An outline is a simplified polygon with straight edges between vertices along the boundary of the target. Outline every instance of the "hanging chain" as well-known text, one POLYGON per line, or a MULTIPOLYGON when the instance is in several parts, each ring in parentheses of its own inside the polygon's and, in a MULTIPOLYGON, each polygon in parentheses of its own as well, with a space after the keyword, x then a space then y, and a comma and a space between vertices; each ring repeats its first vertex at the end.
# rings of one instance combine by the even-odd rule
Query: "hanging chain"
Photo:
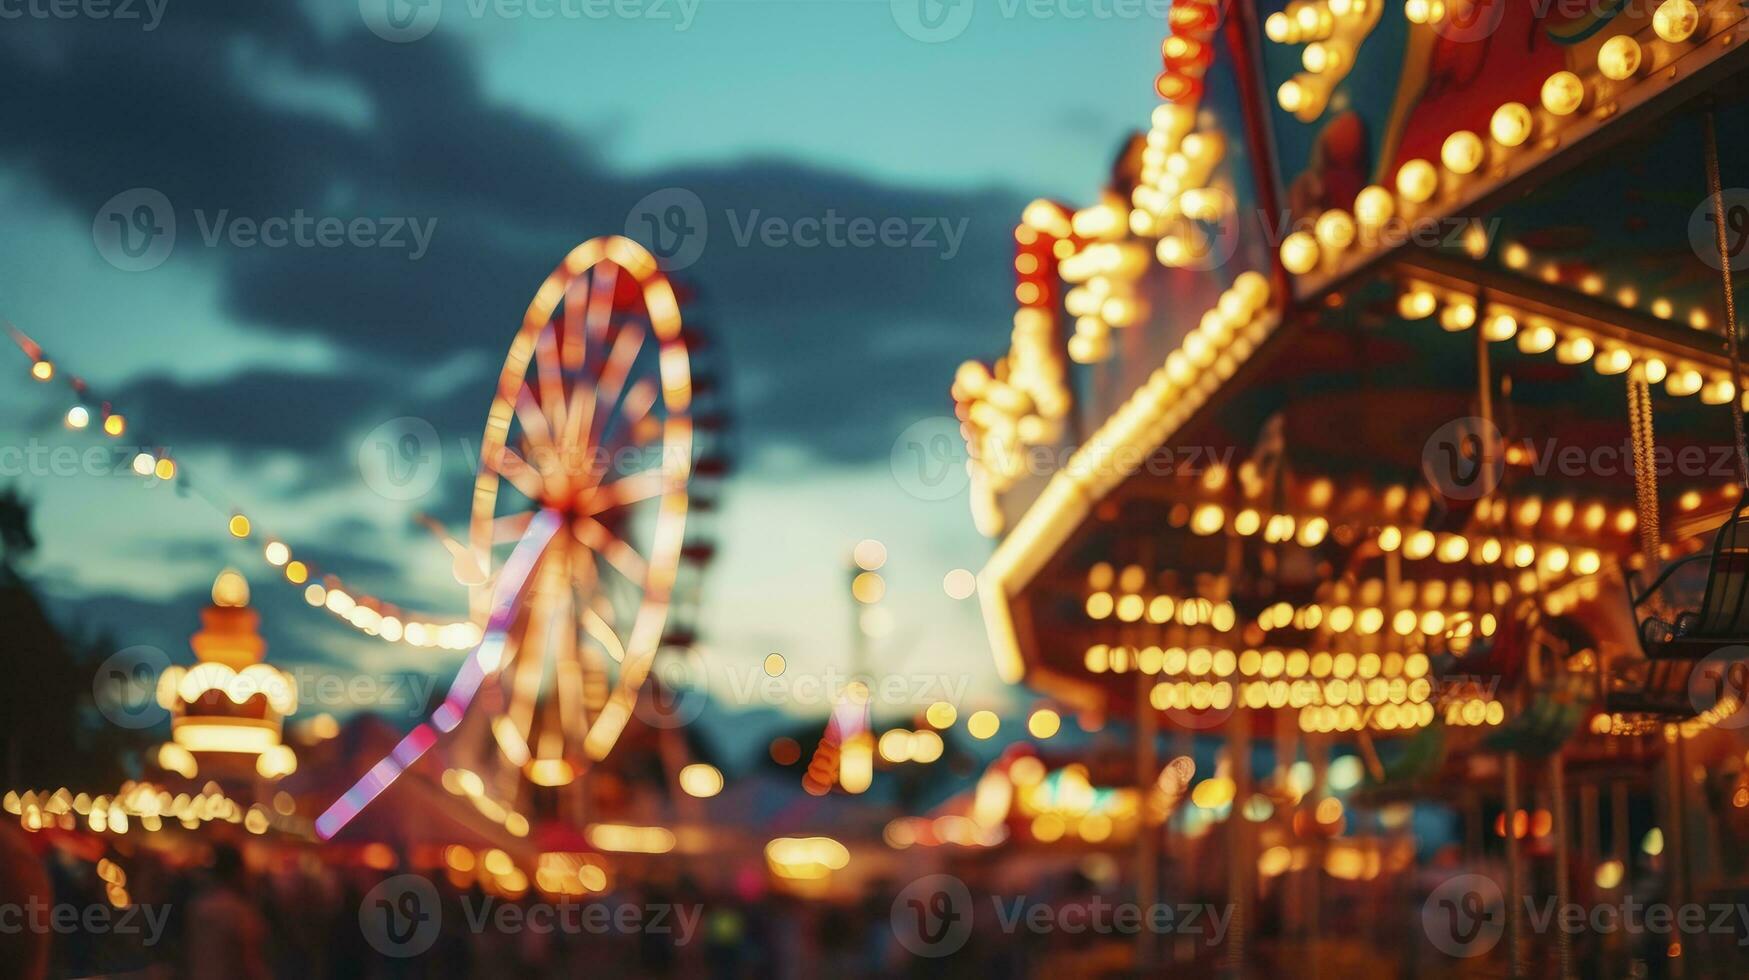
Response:
POLYGON ((1643 370, 1637 368, 1629 374, 1627 390, 1634 461, 1634 474, 1641 546, 1647 575, 1655 574, 1660 561, 1661 541, 1657 481, 1654 459, 1654 442, 1650 394, 1643 370))
POLYGON ((1749 490, 1749 444, 1746 440, 1740 390, 1742 375, 1731 257, 1727 245, 1725 204, 1722 189, 1714 112, 1710 107, 1705 115, 1706 161, 1722 274, 1726 320, 1726 336, 1731 365, 1732 397, 1729 406, 1738 457, 1740 485, 1749 490))

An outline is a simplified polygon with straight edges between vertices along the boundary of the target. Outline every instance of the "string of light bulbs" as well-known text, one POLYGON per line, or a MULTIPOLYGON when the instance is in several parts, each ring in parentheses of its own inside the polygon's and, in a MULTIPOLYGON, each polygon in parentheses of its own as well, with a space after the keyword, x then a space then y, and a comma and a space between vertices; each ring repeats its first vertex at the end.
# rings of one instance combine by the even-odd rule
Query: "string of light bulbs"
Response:
MULTIPOLYGON (((295 556, 293 548, 282 537, 263 534, 243 509, 228 505, 205 492, 164 445, 138 437, 139 447, 129 462, 130 471, 143 479, 171 483, 226 515, 226 532, 236 540, 263 539, 259 554, 289 585, 301 588, 306 604, 323 610, 365 635, 414 647, 465 650, 478 644, 481 632, 471 620, 413 614, 385 600, 348 585, 337 574, 320 572, 310 561, 295 556)), ((95 427, 110 439, 119 439, 135 427, 110 401, 99 398, 83 378, 65 370, 45 353, 41 345, 8 321, 6 330, 17 347, 31 361, 30 376, 40 383, 63 382, 73 393, 75 400, 62 419, 69 430, 84 431, 95 427)))

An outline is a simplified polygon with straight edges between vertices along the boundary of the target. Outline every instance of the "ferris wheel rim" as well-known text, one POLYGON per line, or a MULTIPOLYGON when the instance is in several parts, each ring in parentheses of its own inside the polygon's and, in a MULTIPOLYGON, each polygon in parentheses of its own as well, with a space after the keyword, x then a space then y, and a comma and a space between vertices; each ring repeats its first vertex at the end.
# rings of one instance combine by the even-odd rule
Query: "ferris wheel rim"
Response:
MULTIPOLYGON (((524 420, 517 411, 524 392, 540 387, 537 397, 553 397, 545 388, 551 378, 530 378, 531 363, 536 363, 542 338, 554 332, 555 317, 577 283, 605 268, 630 277, 643 303, 642 315, 656 341, 656 375, 660 390, 654 397, 666 411, 659 424, 661 453, 656 486, 637 499, 655 503, 656 517, 638 579, 618 563, 610 561, 637 591, 637 610, 621 646, 619 677, 589 724, 580 749, 588 760, 600 760, 610 751, 629 720, 666 628, 668 606, 680 558, 689 500, 687 485, 692 467, 691 373, 677 297, 652 255, 640 245, 620 236, 588 240, 573 249, 536 290, 508 350, 481 443, 470 516, 469 548, 486 581, 473 587, 476 601, 489 594, 494 568, 494 536, 508 440, 515 424, 524 420)), ((544 546, 542 560, 559 539, 591 548, 584 535, 602 527, 594 510, 573 519, 572 526, 544 546)), ((590 451, 598 447, 556 441, 561 452, 590 451)), ((639 355, 635 350, 624 367, 629 371, 639 355)), ((541 510, 544 501, 533 499, 529 510, 541 510)), ((576 440, 576 433, 565 432, 560 440, 576 440)), ((611 313, 615 305, 611 291, 606 301, 611 313)), ((596 435, 592 424, 583 441, 596 435)))

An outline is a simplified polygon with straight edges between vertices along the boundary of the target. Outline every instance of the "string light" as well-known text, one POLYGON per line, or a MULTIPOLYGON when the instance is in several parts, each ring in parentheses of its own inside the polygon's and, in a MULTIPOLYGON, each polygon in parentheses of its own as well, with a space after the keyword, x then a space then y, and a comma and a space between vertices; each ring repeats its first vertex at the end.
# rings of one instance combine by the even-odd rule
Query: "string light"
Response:
MULTIPOLYGON (((326 585, 312 586, 322 590, 320 600, 309 605, 325 609, 361 633, 414 646, 464 650, 479 642, 480 630, 469 620, 448 620, 410 616, 390 603, 346 586, 337 576, 325 575, 326 585), (385 630, 385 623, 396 624, 385 630)), ((67 427, 77 430, 89 429, 94 410, 87 404, 91 388, 81 377, 59 373, 34 340, 10 324, 7 331, 17 347, 31 360, 31 375, 42 382, 61 377, 81 402, 69 408, 64 417, 67 427)), ((181 479, 183 487, 196 490, 196 496, 213 503, 190 484, 179 463, 162 451, 139 450, 129 459, 129 470, 141 477, 166 481, 181 479)), ((283 567, 288 584, 301 586, 317 573, 305 562, 292 562, 289 546, 275 540, 262 553, 275 567, 283 567)), ((115 439, 128 431, 128 419, 105 402, 99 404, 102 432, 115 439)), ((247 538, 255 531, 247 515, 233 508, 225 508, 227 533, 236 538, 247 538)))

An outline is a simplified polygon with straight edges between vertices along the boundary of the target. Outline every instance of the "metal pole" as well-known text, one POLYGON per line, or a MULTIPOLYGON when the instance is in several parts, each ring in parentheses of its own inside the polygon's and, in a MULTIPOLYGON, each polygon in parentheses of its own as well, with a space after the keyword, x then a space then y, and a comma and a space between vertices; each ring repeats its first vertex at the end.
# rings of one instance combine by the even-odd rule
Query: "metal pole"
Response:
MULTIPOLYGON (((1668 795, 1664 833, 1667 876, 1669 884, 1669 903, 1679 910, 1686 901, 1688 875, 1685 833, 1685 762, 1684 741, 1677 726, 1671 725, 1665 730, 1669 750, 1666 755, 1666 787, 1668 795)), ((1673 934, 1668 950, 1670 975, 1679 978, 1686 974, 1686 952, 1679 934, 1673 934)))
MULTIPOLYGON (((1559 751, 1554 751, 1547 761, 1551 799, 1552 829, 1554 834, 1555 880, 1557 910, 1564 910, 1570 902, 1569 867, 1570 863, 1566 792, 1563 757, 1559 751)), ((1575 977, 1571 934, 1565 929, 1557 929, 1557 940, 1562 980, 1571 980, 1575 977)))
POLYGON ((1519 912, 1520 900, 1520 860, 1517 836, 1517 817, 1520 809, 1519 788, 1519 759, 1516 752, 1506 752, 1503 759, 1504 797, 1505 815, 1503 822, 1507 879, 1505 890, 1506 912, 1506 931, 1509 961, 1508 975, 1514 978, 1523 977, 1521 923, 1519 912))
POLYGON ((1250 718, 1247 712, 1237 711, 1228 720, 1232 730, 1229 745, 1235 794, 1228 818, 1228 897, 1232 910, 1232 921, 1227 940, 1227 975, 1234 977, 1245 977, 1245 948, 1251 910, 1249 898, 1250 884, 1256 868, 1256 858, 1251 854, 1249 825, 1242 812, 1252 792, 1250 718))
MULTIPOLYGON (((1158 720, 1149 698, 1152 676, 1137 670, 1136 715, 1135 776, 1142 819, 1138 820, 1137 855, 1137 899, 1146 921, 1151 921, 1151 911, 1158 901, 1158 847, 1161 830, 1149 823, 1147 801, 1154 789, 1159 769, 1156 746, 1158 720)), ((1154 968, 1157 962, 1157 935, 1145 926, 1136 933, 1136 955, 1138 968, 1145 971, 1154 968)))

